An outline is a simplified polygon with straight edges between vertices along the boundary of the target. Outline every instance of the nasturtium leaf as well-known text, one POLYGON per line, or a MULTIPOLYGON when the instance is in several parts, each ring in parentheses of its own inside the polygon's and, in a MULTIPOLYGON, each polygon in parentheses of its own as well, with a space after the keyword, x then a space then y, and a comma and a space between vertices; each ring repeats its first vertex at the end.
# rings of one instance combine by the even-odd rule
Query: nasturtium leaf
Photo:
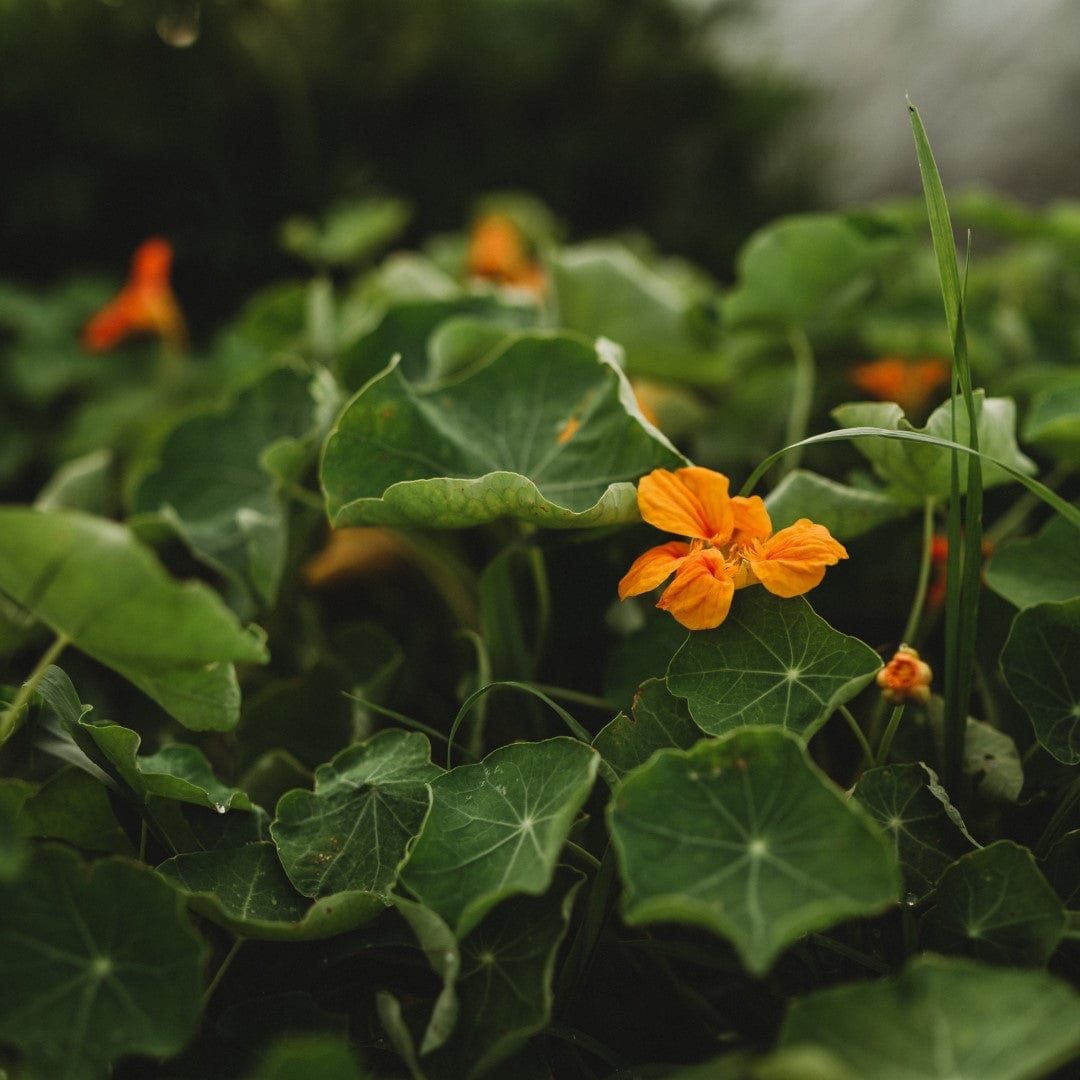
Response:
POLYGON ((239 394, 228 406, 188 418, 175 427, 163 444, 157 469, 142 478, 132 498, 135 513, 158 515, 177 532, 195 556, 254 594, 265 605, 274 604, 285 564, 288 536, 287 505, 280 490, 282 477, 274 465, 282 465, 295 475, 297 464, 313 458, 337 398, 323 380, 287 368, 275 369, 239 394))
POLYGON ((933 771, 920 762, 885 766, 869 770, 861 776, 853 791, 854 798, 869 812, 892 842, 904 879, 905 899, 912 902, 921 900, 931 893, 941 875, 956 858, 971 851, 975 844, 933 771))
POLYGON ((459 766, 432 781, 432 809, 401 873, 401 882, 426 906, 439 913, 461 939, 499 902, 517 893, 540 894, 550 885, 558 857, 571 827, 592 788, 600 758, 590 747, 565 736, 540 742, 509 744, 494 751, 478 764, 459 766))
POLYGON ((364 1077, 347 1042, 335 1036, 311 1033, 291 1035, 278 1040, 264 1055, 256 1071, 249 1074, 249 1080, 360 1080, 364 1077))
POLYGON ((440 381, 450 379, 482 362, 489 356, 505 347, 510 337, 522 328, 468 316, 457 316, 445 320, 431 335, 428 342, 429 372, 432 379, 440 381))
POLYGON ((1023 432, 1025 440, 1051 453, 1073 462, 1080 460, 1080 381, 1073 381, 1049 388, 1034 396, 1024 424, 1023 432))
POLYGON ((180 854, 159 865, 157 871, 171 884, 189 898, 192 909, 244 938, 297 942, 330 937, 364 925, 386 908, 381 900, 367 892, 353 891, 328 895, 315 901, 299 895, 288 880, 272 843, 264 841, 233 848, 180 854))
POLYGON ((719 734, 741 726, 777 726, 808 740, 841 704, 845 703, 867 685, 881 665, 880 657, 860 640, 837 631, 815 613, 805 598, 779 598, 760 588, 739 591, 726 620, 717 629, 691 634, 669 664, 666 684, 673 695, 687 699, 692 718, 706 733, 719 734))
POLYGON ((964 774, 972 779, 979 796, 989 801, 1016 803, 1023 786, 1023 769, 1021 759, 1014 740, 1004 732, 983 721, 968 717, 965 729, 962 764, 964 774))
POLYGON ((24 805, 24 823, 33 836, 64 841, 86 852, 99 852, 109 854, 134 854, 131 844, 119 824, 111 806, 106 786, 82 769, 70 765, 53 774, 24 805))
POLYGON ((260 637, 244 629, 213 590, 198 582, 181 583, 171 578, 154 556, 123 525, 75 512, 48 513, 21 507, 0 507, 0 589, 85 653, 120 673, 154 699, 184 725, 199 730, 232 728, 238 718, 239 696, 233 662, 264 663, 268 657, 260 637))
POLYGON ((850 540, 904 515, 907 510, 882 492, 846 486, 828 478, 802 469, 796 469, 786 475, 765 499, 774 530, 785 528, 812 511, 813 521, 828 528, 834 537, 842 541, 850 540))
POLYGON ((534 324, 536 319, 536 306, 504 303, 493 295, 464 294, 442 298, 413 298, 391 302, 375 324, 363 332, 341 357, 339 375, 347 391, 355 391, 384 370, 391 358, 399 355, 403 375, 412 380, 425 380, 430 372, 429 342, 439 327, 449 319, 467 317, 509 330, 524 329, 534 324))
POLYGON ((319 267, 355 264, 371 257, 382 247, 396 238, 407 225, 411 212, 409 206, 398 198, 368 198, 339 204, 329 208, 320 223, 300 215, 288 218, 281 227, 280 238, 283 248, 319 267))
POLYGON ((1073 524, 1056 515, 1037 536, 1009 541, 994 551, 986 567, 985 576, 989 587, 1021 609, 1043 602, 1057 602, 1080 596, 1080 533, 1073 524))
POLYGON ((830 988, 793 1001, 780 1035, 780 1045, 820 1044, 850 1068, 855 1080, 1028 1080, 1049 1075, 1080 1051, 1080 996, 1067 984, 1041 971, 1011 970, 956 958, 925 955, 914 958, 897 976, 830 988))
POLYGON ((389 903, 389 892, 397 878, 410 841, 421 828, 431 802, 427 784, 442 773, 430 760, 430 744, 422 733, 387 729, 361 744, 348 747, 329 762, 315 769, 315 791, 293 790, 280 799, 271 831, 283 866, 296 890, 305 896, 319 897, 341 892, 363 890, 389 903))
POLYGON ((252 804, 244 792, 218 780, 202 751, 191 745, 179 743, 167 744, 152 755, 138 755, 142 737, 134 731, 109 721, 80 720, 79 727, 94 743, 116 772, 133 791, 142 798, 153 796, 190 803, 224 813, 229 810, 250 810, 252 804))
POLYGON ((757 231, 737 255, 737 286, 723 301, 724 320, 733 326, 765 324, 785 329, 793 326, 812 327, 830 326, 872 287, 876 257, 873 247, 857 230, 838 216, 821 214, 785 217, 757 231))
POLYGON ((1031 719, 1038 742, 1058 760, 1068 764, 1080 763, 1080 597, 1059 603, 1045 602, 1024 609, 1017 614, 1001 656, 1001 667, 1004 680, 1031 719))
POLYGON ((203 946, 184 916, 182 901, 154 872, 134 862, 111 857, 88 868, 70 849, 48 845, 39 849, 21 879, 0 889, 0 1043, 18 1047, 35 1075, 52 1080, 99 1080, 115 1060, 130 1054, 165 1056, 177 1053, 194 1033, 201 1006, 203 946))
POLYGON ((23 814, 23 807, 37 789, 37 785, 21 779, 5 778, 0 780, 0 883, 9 882, 19 877, 24 868, 29 851, 28 839, 33 833, 23 814))
POLYGON ((113 474, 116 470, 116 456, 111 449, 98 449, 61 465, 38 494, 33 505, 40 510, 52 510, 67 509, 108 516, 114 509, 113 474))
POLYGON ((1037 867, 1031 851, 1008 840, 1001 840, 962 856, 944 872, 937 886, 935 904, 923 920, 923 937, 929 947, 939 952, 960 953, 991 963, 1038 966, 1045 964, 1060 943, 1066 924, 1066 915, 1061 901, 1037 867))
POLYGON ((686 463, 665 438, 642 418, 623 372, 592 344, 571 336, 530 334, 518 337, 487 363, 451 385, 425 389, 413 387, 393 364, 370 381, 348 404, 327 440, 320 472, 333 525, 383 524, 450 528, 483 524, 505 516, 548 527, 581 527, 638 521, 635 480, 655 467, 676 468, 686 463))
POLYGON ((467 1080, 487 1073, 517 1050, 528 1037, 541 1030, 551 1019, 555 955, 565 934, 575 893, 581 884, 581 876, 564 867, 558 870, 551 888, 541 896, 516 896, 486 915, 460 943, 461 968, 455 985, 460 1007, 458 1021, 446 1045, 422 1060, 422 1067, 431 1080, 467 1080))
POLYGON ((1065 906, 1074 910, 1080 907, 1080 829, 1073 829, 1066 833, 1052 846, 1043 861, 1041 869, 1065 906))
POLYGON ((702 737, 702 730, 691 720, 686 702, 672 695, 663 679, 649 679, 641 685, 635 697, 630 716, 620 713, 597 734, 591 744, 602 756, 601 772, 613 782, 619 780, 634 768, 648 760, 655 751, 666 748, 688 749, 702 737))
MULTIPOLYGON (((928 497, 943 499, 948 497, 951 487, 951 454, 942 447, 909 440, 861 437, 854 440, 854 445, 871 463, 875 471, 887 484, 886 493, 900 503, 910 506, 922 505, 928 497)), ((976 390, 974 396, 979 447, 981 453, 1028 475, 1036 471, 1036 464, 1019 451, 1016 441, 1016 405, 1010 398, 986 398, 982 390, 976 390)), ((903 410, 895 403, 865 402, 843 404, 832 410, 832 415, 842 427, 869 427, 887 430, 918 431, 938 438, 952 439, 951 404, 947 401, 932 412, 924 428, 916 428, 904 418, 903 410)), ((1014 481, 1003 469, 983 463, 982 481, 984 489, 1014 481)), ((956 441, 965 445, 970 437, 966 409, 957 408, 956 441)), ((962 467, 960 483, 963 492, 966 482, 966 470, 962 467)))
POLYGON ((716 328, 696 326, 691 316, 704 291, 700 282, 688 282, 654 269, 628 248, 613 242, 596 242, 563 249, 550 261, 559 325, 589 337, 615 340, 625 351, 627 369, 635 374, 651 374, 667 378, 683 378, 692 382, 708 382, 729 377, 730 365, 720 353, 716 328))
POLYGON ((796 737, 777 728, 741 729, 700 743, 688 751, 664 750, 627 776, 612 795, 609 820, 624 883, 623 914, 627 923, 680 922, 701 926, 730 940, 749 971, 763 975, 781 951, 805 934, 850 917, 875 913, 895 902, 900 892, 899 870, 889 844, 869 815, 840 791, 813 765, 796 737))

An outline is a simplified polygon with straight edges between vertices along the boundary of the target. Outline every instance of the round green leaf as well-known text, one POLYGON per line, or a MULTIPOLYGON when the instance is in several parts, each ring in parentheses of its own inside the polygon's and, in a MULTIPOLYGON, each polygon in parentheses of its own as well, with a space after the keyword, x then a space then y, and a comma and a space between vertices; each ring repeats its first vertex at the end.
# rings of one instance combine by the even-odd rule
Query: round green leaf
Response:
POLYGON ((784 599, 757 588, 740 591, 726 620, 715 630, 692 633, 670 662, 667 675, 668 688, 676 697, 687 698, 692 719, 706 732, 719 734, 741 726, 774 726, 788 729, 807 741, 840 705, 866 687, 882 664, 879 656, 860 640, 840 633, 815 613, 804 597, 784 599))
POLYGON ((0 507, 0 589, 80 649, 126 677, 185 725, 198 730, 231 728, 238 718, 239 696, 233 662, 265 663, 268 655, 260 638, 243 629, 215 592, 198 582, 180 583, 170 577, 151 552, 120 524, 74 512, 48 513, 20 507, 0 507))
POLYGON ((651 679, 642 684, 635 696, 631 716, 621 713, 603 728, 594 739, 592 745, 602 756, 604 774, 614 782, 650 758, 655 751, 665 748, 688 749, 702 737, 702 730, 691 720, 685 701, 673 696, 662 679, 651 679))
POLYGON ((931 893, 941 875, 955 859, 971 850, 975 843, 932 770, 919 762, 872 769, 861 775, 852 795, 872 816, 891 840, 904 878, 905 900, 916 903, 931 893))
POLYGON ((592 788, 600 756, 588 746, 565 736, 536 743, 513 743, 494 751, 479 764, 460 766, 432 781, 432 809, 401 873, 402 883, 426 906, 435 911, 463 938, 499 901, 518 893, 538 894, 547 890, 569 830, 592 788))
POLYGON ((387 730, 360 744, 348 747, 328 763, 315 769, 315 791, 294 790, 282 796, 270 831, 283 866, 294 887, 304 896, 314 897, 359 890, 378 896, 386 903, 409 844, 427 816, 430 797, 427 784, 442 772, 430 760, 430 745, 423 733, 387 730))
POLYGON ((1005 964, 1043 965, 1057 948, 1065 928, 1066 916, 1061 901, 1038 869, 1031 851, 1010 841, 1004 839, 962 857, 946 870, 937 886, 935 907, 928 913, 923 925, 930 945, 940 951, 963 952, 982 960, 1005 964))
MULTIPOLYGON (((871 463, 875 471, 887 484, 886 494, 905 506, 921 506, 928 497, 947 499, 951 489, 951 457, 940 446, 902 439, 856 438, 853 444, 871 463)), ((979 452, 1029 476, 1036 472, 1035 463, 1021 453, 1016 441, 1016 405, 1010 398, 986 398, 982 390, 975 390, 974 395, 979 452)), ((916 428, 907 421, 900 406, 893 403, 865 402, 843 404, 832 410, 832 415, 842 427, 867 427, 923 433, 937 438, 952 439, 951 404, 947 401, 932 412, 924 428, 916 428)), ((982 482, 984 489, 1014 481, 1005 470, 984 461, 982 465, 982 482)), ((970 427, 965 409, 957 409, 955 441, 965 445, 968 441, 970 427)), ((961 492, 966 488, 966 468, 960 470, 961 492)))
POLYGON ((655 467, 679 467, 685 462, 663 436, 643 420, 623 372, 591 345, 575 337, 532 334, 518 338, 490 361, 459 381, 443 387, 416 389, 393 364, 357 392, 339 419, 326 444, 320 472, 334 526, 373 524, 464 527, 508 517, 550 527, 580 527, 638 521, 635 480, 655 467))
POLYGON ((813 520, 825 526, 836 539, 843 541, 850 540, 904 515, 906 510, 893 499, 877 491, 849 487, 820 475, 801 469, 796 469, 784 476, 765 500, 774 530, 785 528, 805 516, 807 507, 813 507, 813 520))
POLYGON ((1019 539, 1007 542, 994 552, 986 567, 985 577, 990 588, 1021 609, 1043 602, 1054 602, 1080 597, 1080 534, 1074 525, 1056 515, 1036 537, 1019 539))
POLYGON ((1053 756, 1067 764, 1080 763, 1080 597, 1059 603, 1044 602, 1024 609, 1016 617, 1001 656, 1001 669, 1006 684, 1030 717, 1039 743, 1053 756))
POLYGON ((138 864, 113 857, 87 868, 71 850, 51 846, 40 849, 21 880, 0 890, 0 1041, 19 1048, 38 1076, 52 1080, 98 1080, 115 1060, 131 1053, 165 1056, 179 1052, 194 1032, 201 1006, 203 946, 185 919, 180 898, 150 870, 138 864))
POLYGON ((272 460, 284 458, 287 447, 294 459, 291 472, 315 455, 317 442, 333 414, 319 416, 336 407, 336 395, 324 381, 287 369, 276 369, 237 396, 229 406, 188 418, 176 427, 163 444, 157 469, 142 478, 133 496, 133 510, 142 514, 160 514, 199 558, 270 605, 275 601, 285 564, 288 537, 286 505, 279 491, 280 481, 263 457, 269 449, 272 460))
POLYGON ((1075 379, 1047 389, 1034 395, 1024 426, 1024 436, 1026 441, 1036 444, 1045 450, 1069 461, 1076 461, 1080 455, 1080 381, 1075 379))
POLYGON ((266 841, 229 849, 181 854, 159 865, 157 871, 188 898, 193 909, 244 938, 297 942, 326 938, 363 926, 386 908, 382 900, 367 892, 355 891, 332 894, 313 902, 295 892, 282 868, 273 845, 266 841))
POLYGON ((855 1080, 1028 1080, 1049 1075, 1080 1052, 1080 997, 1070 986, 1040 971, 1008 970, 964 960, 926 955, 913 959, 898 976, 831 988, 793 1002, 780 1036, 780 1045, 819 1044, 851 1069, 855 1080))
POLYGON ((865 811, 837 790, 811 762, 796 737, 776 728, 738 730, 714 740, 704 740, 689 751, 663 750, 626 777, 613 796, 608 815, 624 881, 623 914, 629 924, 670 921, 699 925, 729 939, 751 973, 763 974, 782 950, 803 935, 849 917, 876 913, 896 901, 899 891, 899 871, 887 841, 865 811))
POLYGON ((727 321, 734 326, 763 323, 782 327, 827 325, 866 293, 873 283, 874 250, 855 228, 836 215, 795 215, 770 224, 754 234, 740 252, 737 259, 737 286, 725 300, 723 311, 727 321))
POLYGON ((366 1074, 362 1074, 346 1040, 334 1036, 318 1034, 289 1035, 276 1042, 262 1059, 256 1072, 249 1074, 250 1080, 359 1080, 366 1074))

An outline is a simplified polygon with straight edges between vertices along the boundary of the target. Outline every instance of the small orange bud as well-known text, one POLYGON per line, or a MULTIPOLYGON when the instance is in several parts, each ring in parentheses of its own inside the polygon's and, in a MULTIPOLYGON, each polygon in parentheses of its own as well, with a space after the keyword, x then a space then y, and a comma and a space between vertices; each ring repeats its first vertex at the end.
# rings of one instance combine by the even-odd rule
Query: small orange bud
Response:
POLYGON ((877 675, 876 680, 885 699, 895 704, 903 704, 911 702, 924 704, 930 699, 930 683, 932 679, 932 670, 926 662, 920 659, 917 651, 905 644, 901 644, 893 657, 877 675))

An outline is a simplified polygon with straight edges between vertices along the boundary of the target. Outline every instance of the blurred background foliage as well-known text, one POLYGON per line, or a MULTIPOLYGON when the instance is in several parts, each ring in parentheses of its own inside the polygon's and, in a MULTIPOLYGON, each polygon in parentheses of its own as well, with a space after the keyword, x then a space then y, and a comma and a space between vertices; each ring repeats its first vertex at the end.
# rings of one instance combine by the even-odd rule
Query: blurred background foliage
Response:
POLYGON ((0 5, 0 101, 10 158, 0 174, 0 275, 32 286, 49 285, 76 271, 115 275, 133 249, 148 234, 168 235, 178 248, 175 280, 199 337, 228 317, 254 288, 301 269, 276 243, 278 225, 291 214, 318 214, 339 200, 392 193, 412 205, 409 240, 462 226, 479 194, 515 188, 536 194, 577 237, 633 229, 727 277, 734 252, 754 227, 784 211, 813 205, 816 197, 806 159, 777 161, 770 148, 808 100, 792 81, 722 69, 707 43, 749 4, 741 0, 688 8, 671 0, 152 0, 5 0, 0 5))

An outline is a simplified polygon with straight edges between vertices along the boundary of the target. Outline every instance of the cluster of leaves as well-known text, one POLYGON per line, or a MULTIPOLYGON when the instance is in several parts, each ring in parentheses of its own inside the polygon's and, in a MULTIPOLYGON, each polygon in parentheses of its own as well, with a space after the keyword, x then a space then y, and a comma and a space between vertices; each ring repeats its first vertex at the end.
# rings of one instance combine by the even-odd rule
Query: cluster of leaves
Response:
POLYGON ((0 508, 0 740, 0 1041, 10 1076, 46 1078, 449 1077, 1017 1078, 1050 1076, 1080 1056, 1076 899, 1080 892, 1080 572, 1076 507, 1032 477, 1067 487, 1080 451, 1079 325, 1063 300, 1080 289, 1079 209, 1068 205, 1035 214, 987 198, 961 204, 961 215, 1003 242, 968 274, 963 323, 978 392, 954 425, 949 404, 909 418, 896 403, 852 401, 851 366, 874 355, 948 354, 952 345, 923 211, 907 205, 776 221, 747 242, 733 287, 721 290, 692 266, 614 241, 560 247, 529 217, 545 282, 539 293, 468 277, 461 235, 371 262, 394 217, 376 204, 292 235, 318 264, 366 268, 262 293, 207 351, 178 368, 134 347, 105 360, 78 354, 73 331, 101 297, 93 288, 0 295, 7 328, 0 483, 35 495, 0 508), (689 634, 646 602, 612 603, 617 579, 650 538, 637 515, 634 482, 647 471, 695 462, 737 475, 796 442, 766 502, 776 528, 809 514, 845 543, 851 555, 809 602, 746 589, 719 628, 689 634), (927 589, 939 511, 958 499, 948 446, 970 447, 976 427, 991 540, 959 763, 947 755, 948 713, 936 696, 889 719, 874 684, 883 656, 907 638, 941 671, 947 651, 927 589))

